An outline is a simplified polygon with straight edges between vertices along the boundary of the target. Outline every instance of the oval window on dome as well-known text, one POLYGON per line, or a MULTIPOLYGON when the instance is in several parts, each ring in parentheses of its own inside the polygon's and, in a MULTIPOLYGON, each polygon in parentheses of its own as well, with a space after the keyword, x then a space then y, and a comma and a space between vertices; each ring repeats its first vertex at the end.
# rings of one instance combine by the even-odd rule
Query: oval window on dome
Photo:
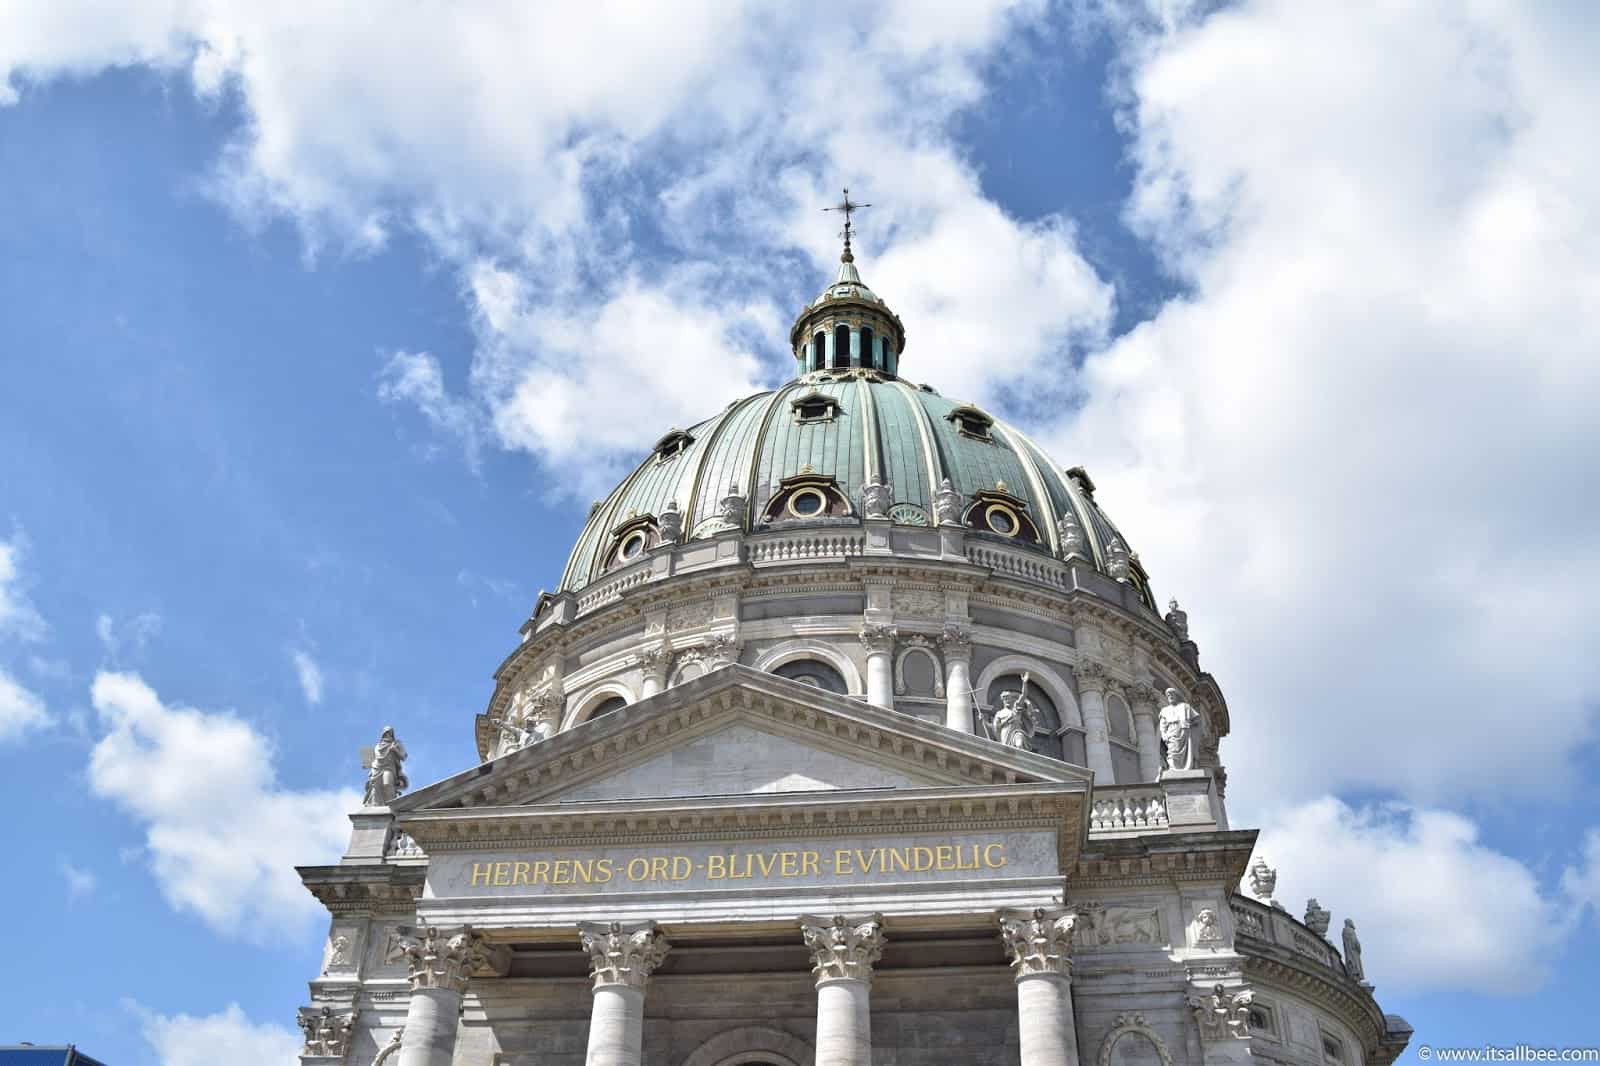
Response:
POLYGON ((793 493, 788 502, 788 509, 793 516, 804 518, 820 515, 827 507, 828 503, 826 496, 820 489, 804 488, 793 493))
POLYGON ((624 539, 618 551, 619 558, 626 560, 631 560, 643 553, 648 544, 648 534, 642 530, 635 530, 624 539))
POLYGON ((996 504, 989 507, 986 512, 986 522, 990 531, 1009 537, 1015 537, 1021 528, 1020 520, 1016 513, 1008 507, 996 504))

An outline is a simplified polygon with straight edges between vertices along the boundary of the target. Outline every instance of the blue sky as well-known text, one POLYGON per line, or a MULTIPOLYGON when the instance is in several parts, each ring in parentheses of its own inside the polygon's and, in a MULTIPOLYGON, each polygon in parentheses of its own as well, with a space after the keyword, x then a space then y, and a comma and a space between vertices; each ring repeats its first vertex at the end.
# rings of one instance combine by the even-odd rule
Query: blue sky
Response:
POLYGON ((896 7, 838 13, 814 68, 775 64, 810 18, 728 10, 610 20, 482 4, 450 15, 419 5, 381 27, 341 10, 287 22, 242 3, 139 4, 89 19, 59 0, 0 11, 0 780, 12 873, 0 893, 23 951, 1 980, 10 1040, 75 1041, 106 1062, 187 1066, 223 1039, 248 1062, 282 1062, 322 948, 319 918, 288 866, 336 855, 360 772, 354 753, 391 721, 408 743, 414 782, 445 776, 474 760, 471 723, 539 588, 553 584, 588 505, 658 434, 784 375, 789 317, 826 279, 837 246, 822 206, 842 183, 879 205, 863 213, 862 272, 908 322, 907 374, 1029 424, 1062 462, 1087 464, 1162 595, 1179 595, 1235 721, 1224 750, 1235 822, 1258 826, 1292 908, 1309 895, 1359 924, 1383 1005, 1416 1025, 1419 1043, 1584 1043, 1595 964, 1569 945, 1594 940, 1600 845, 1583 769, 1594 762, 1600 570, 1597 439, 1600 155, 1588 137, 1600 27, 1586 7, 1353 5, 1333 17, 1300 4, 896 7))

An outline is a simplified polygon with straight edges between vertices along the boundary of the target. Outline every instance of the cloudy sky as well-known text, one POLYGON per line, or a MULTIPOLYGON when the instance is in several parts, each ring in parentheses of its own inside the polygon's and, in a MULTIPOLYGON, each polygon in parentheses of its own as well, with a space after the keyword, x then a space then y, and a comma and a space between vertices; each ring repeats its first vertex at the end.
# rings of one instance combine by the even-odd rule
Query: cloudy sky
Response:
POLYGON ((391 720, 409 744, 413 781, 441 778, 474 760, 471 723, 538 590, 553 583, 588 506, 660 433, 787 377, 786 327, 837 256, 833 225, 818 211, 844 184, 876 205, 860 217, 862 273, 907 321, 906 374, 1028 425, 1064 464, 1085 464, 1165 597, 1179 597, 1236 723, 1224 751, 1235 823, 1256 826, 1295 911, 1310 894, 1359 924, 1383 1005, 1416 1025, 1419 1043, 1591 1044, 1600 822, 1582 782, 1594 780, 1600 635, 1600 146, 1600 8, 1587 3, 931 3, 795 6, 464 3, 269 5, 240 0, 21 0, 0 6, 0 794, 7 808, 5 1041, 71 1041, 119 1066, 212 1064, 220 1042, 245 1066, 286 1063, 325 927, 290 867, 337 855, 362 776, 355 753, 391 720))

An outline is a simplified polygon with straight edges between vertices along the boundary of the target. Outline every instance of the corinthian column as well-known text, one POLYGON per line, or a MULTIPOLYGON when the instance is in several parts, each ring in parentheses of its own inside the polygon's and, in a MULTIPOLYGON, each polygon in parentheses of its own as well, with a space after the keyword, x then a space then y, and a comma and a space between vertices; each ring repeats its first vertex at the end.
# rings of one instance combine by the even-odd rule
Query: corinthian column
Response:
POLYGON ((1152 782, 1159 780, 1162 762, 1157 723, 1157 691, 1150 683, 1140 682, 1130 689, 1131 704, 1137 740, 1141 781, 1152 782))
POLYGON ((949 728, 970 734, 974 732, 972 689, 970 676, 971 636, 967 630, 952 624, 946 624, 939 638, 946 665, 946 723, 949 728))
POLYGON ((578 924, 581 943, 592 959, 593 1001, 585 1066, 640 1066, 642 1055, 642 1030, 644 990, 650 976, 664 959, 670 946, 654 922, 625 926, 618 922, 578 924))
POLYGON ((818 1001, 815 1066, 871 1066, 871 1026, 869 996, 872 966, 881 956, 884 942, 881 913, 860 918, 807 916, 801 918, 802 937, 813 955, 818 1001))
POLYGON ((399 930, 401 946, 408 963, 411 992, 398 1060, 399 1066, 450 1066, 453 1057, 462 998, 473 970, 489 962, 489 947, 470 925, 453 929, 419 926, 399 930))
POLYGON ((897 633, 895 627, 872 623, 867 623, 860 632, 860 639, 867 652, 867 698, 869 703, 886 708, 893 708, 893 678, 892 655, 897 633))
POLYGON ((1076 915, 1061 908, 1037 908, 1030 911, 1002 911, 997 914, 1001 935, 1014 971, 1018 1000, 1021 1066, 1077 1066, 1079 1061, 1075 1032, 1071 991, 1071 956, 1076 915))
POLYGON ((1086 735, 1086 755, 1089 767, 1095 774, 1095 784, 1102 786, 1114 784, 1115 778, 1109 743, 1104 696, 1109 674, 1102 664, 1091 660, 1080 662, 1075 668, 1080 700, 1080 708, 1086 735))

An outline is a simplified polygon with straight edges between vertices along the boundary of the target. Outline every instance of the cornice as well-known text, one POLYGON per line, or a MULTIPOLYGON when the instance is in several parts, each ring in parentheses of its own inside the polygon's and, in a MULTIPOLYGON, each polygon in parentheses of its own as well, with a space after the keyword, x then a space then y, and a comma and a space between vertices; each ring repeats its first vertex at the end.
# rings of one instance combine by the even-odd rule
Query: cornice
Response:
POLYGON ((364 865, 305 866, 296 868, 305 886, 334 916, 409 915, 414 913, 416 902, 422 894, 426 869, 423 865, 364 865))
POLYGON ((1058 854, 1064 869, 1070 869, 1081 845, 1080 824, 1086 804, 1085 794, 1061 783, 1043 782, 986 788, 872 790, 562 804, 421 811, 401 816, 400 823, 429 853, 626 843, 640 845, 669 842, 834 837, 877 831, 952 832, 1041 829, 1057 832, 1058 854))

